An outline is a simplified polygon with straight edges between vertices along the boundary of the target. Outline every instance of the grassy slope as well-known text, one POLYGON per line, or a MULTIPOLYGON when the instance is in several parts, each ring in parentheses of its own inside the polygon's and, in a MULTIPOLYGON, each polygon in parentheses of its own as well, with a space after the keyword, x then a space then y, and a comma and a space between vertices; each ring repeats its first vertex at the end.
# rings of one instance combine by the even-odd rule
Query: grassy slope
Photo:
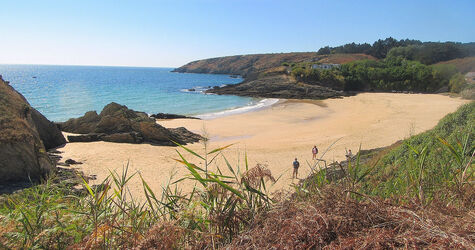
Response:
MULTIPOLYGON (((467 160, 475 149, 475 141, 473 137, 475 134, 475 101, 461 107, 455 112, 448 115, 442 119, 434 129, 425 132, 407 139, 383 156, 374 171, 370 176, 366 190, 370 193, 387 197, 399 196, 403 194, 418 196, 419 188, 414 186, 409 186, 407 183, 411 180, 417 181, 421 178, 421 182, 422 189, 425 193, 427 198, 436 196, 439 190, 447 188, 454 188, 453 176, 460 172, 468 164, 467 160), (448 145, 444 144, 446 141, 448 145)), ((473 165, 469 167, 468 172, 473 172, 473 165)))
POLYGON ((436 63, 439 64, 450 64, 454 65, 457 69, 459 71, 464 74, 468 72, 474 72, 475 70, 475 57, 468 57, 464 58, 460 58, 442 62, 436 63))

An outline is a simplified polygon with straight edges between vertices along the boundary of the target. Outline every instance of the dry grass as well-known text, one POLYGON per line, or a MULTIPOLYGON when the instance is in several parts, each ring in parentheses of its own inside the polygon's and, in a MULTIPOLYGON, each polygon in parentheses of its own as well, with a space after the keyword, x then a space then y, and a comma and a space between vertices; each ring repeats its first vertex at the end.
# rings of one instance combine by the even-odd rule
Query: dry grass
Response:
POLYGON ((265 164, 257 164, 256 166, 243 173, 242 177, 241 182, 245 182, 251 187, 255 189, 259 188, 261 184, 262 180, 267 181, 271 181, 275 184, 276 180, 273 176, 271 172, 265 164))
POLYGON ((464 58, 460 58, 442 62, 436 63, 439 64, 451 64, 455 66, 457 70, 464 74, 468 72, 472 72, 475 71, 475 57, 466 57, 464 58))
POLYGON ((257 218, 250 229, 235 239, 229 247, 233 249, 254 249, 258 248, 267 249, 277 248, 292 249, 322 249, 377 249, 400 248, 449 248, 472 249, 475 245, 475 220, 472 211, 467 213, 435 207, 423 209, 415 205, 405 207, 392 204, 386 201, 378 200, 370 200, 359 202, 353 199, 347 199, 342 190, 328 188, 323 191, 324 197, 311 196, 303 201, 289 200, 280 204, 268 213, 257 218))

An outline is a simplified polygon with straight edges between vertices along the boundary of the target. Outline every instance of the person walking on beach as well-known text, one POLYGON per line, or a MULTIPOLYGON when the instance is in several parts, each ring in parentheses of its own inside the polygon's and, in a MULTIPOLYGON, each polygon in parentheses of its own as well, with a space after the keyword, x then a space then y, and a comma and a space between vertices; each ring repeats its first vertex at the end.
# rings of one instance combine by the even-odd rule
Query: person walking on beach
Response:
POLYGON ((316 144, 312 149, 312 153, 313 155, 314 156, 311 158, 315 160, 318 153, 318 147, 317 149, 316 144))
POLYGON ((293 174, 292 178, 297 178, 299 165, 300 165, 296 157, 293 163, 293 174))
POLYGON ((353 154, 351 150, 352 149, 349 149, 346 154, 345 157, 346 155, 347 160, 351 160, 352 156, 353 158, 353 154))

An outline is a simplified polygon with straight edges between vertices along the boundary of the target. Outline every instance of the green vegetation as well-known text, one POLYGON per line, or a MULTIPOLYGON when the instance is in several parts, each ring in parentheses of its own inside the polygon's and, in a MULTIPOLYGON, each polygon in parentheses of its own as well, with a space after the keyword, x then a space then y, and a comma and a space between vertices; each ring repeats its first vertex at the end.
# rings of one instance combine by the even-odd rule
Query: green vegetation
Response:
POLYGON ((467 99, 473 99, 473 88, 465 83, 462 75, 456 72, 464 73, 473 70, 473 57, 475 53, 475 43, 435 42, 423 42, 416 40, 397 40, 391 37, 384 40, 378 40, 371 45, 366 43, 362 44, 351 43, 336 47, 323 47, 316 54, 325 55, 332 54, 363 53, 383 60, 378 61, 368 60, 359 60, 342 64, 341 69, 326 73, 321 70, 306 67, 301 63, 296 66, 294 64, 292 73, 298 80, 308 83, 312 83, 349 91, 363 91, 367 90, 388 91, 404 91, 433 92, 445 88, 455 93, 463 93, 463 97, 467 99))
POLYGON ((409 60, 413 60, 421 62, 425 64, 433 64, 439 62, 446 61, 458 58, 470 57, 475 55, 475 43, 466 43, 466 44, 450 42, 440 43, 432 42, 423 43, 423 44, 395 47, 390 50, 387 55, 389 57, 402 57, 409 60))
POLYGON ((442 119, 434 129, 412 137, 408 139, 385 155, 381 159, 367 179, 365 184, 359 190, 364 193, 398 200, 401 199, 407 201, 413 198, 419 199, 422 204, 427 204, 434 200, 443 201, 447 203, 473 209, 475 195, 473 185, 475 166, 473 159, 475 151, 475 101, 463 106, 456 112, 448 115, 442 119))
MULTIPOLYGON (((306 83, 323 85, 338 89, 342 89, 348 91, 362 91, 366 90, 389 91, 395 90, 400 91, 434 92, 449 84, 450 79, 457 73, 456 68, 452 65, 438 65, 428 66, 416 61, 406 60, 400 57, 390 57, 380 61, 368 60, 360 60, 344 64, 339 68, 335 68, 327 70, 323 69, 312 69, 310 64, 296 64, 292 69, 292 75, 297 79, 306 83)), ((453 90, 459 90, 457 87, 453 90)))
POLYGON ((458 93, 462 91, 467 83, 463 74, 457 73, 452 76, 449 82, 449 89, 451 92, 458 93))
POLYGON ((423 42, 416 40, 403 39, 399 40, 390 37, 383 40, 380 39, 371 45, 367 43, 360 44, 350 43, 341 46, 333 47, 327 46, 319 49, 317 53, 320 55, 335 54, 339 53, 343 54, 362 53, 373 56, 380 59, 388 57, 397 57, 399 56, 409 60, 419 61, 425 64, 431 64, 443 61, 451 60, 457 58, 461 58, 475 55, 475 43, 464 43, 466 44, 451 42, 423 42))
POLYGON ((417 40, 411 40, 407 39, 403 40, 397 40, 391 37, 381 40, 376 41, 371 45, 367 43, 359 44, 354 43, 350 43, 340 46, 335 47, 331 47, 327 46, 319 49, 317 53, 321 55, 330 54, 341 53, 345 54, 358 53, 362 53, 366 54, 371 55, 377 58, 385 58, 389 50, 395 47, 405 46, 417 44, 422 44, 422 42, 417 40))
POLYGON ((298 64, 294 64, 292 68, 291 75, 297 79, 298 81, 302 81, 308 84, 313 84, 326 86, 330 86, 335 89, 343 89, 345 84, 345 80, 338 69, 313 69, 309 63, 302 63, 298 64))
POLYGON ((447 85, 452 75, 456 72, 455 68, 448 65, 434 67, 425 65, 415 61, 411 61, 400 58, 388 58, 381 61, 358 61, 341 66, 341 73, 345 78, 345 90, 365 90, 370 89, 388 91, 394 90, 401 91, 433 92, 447 85))

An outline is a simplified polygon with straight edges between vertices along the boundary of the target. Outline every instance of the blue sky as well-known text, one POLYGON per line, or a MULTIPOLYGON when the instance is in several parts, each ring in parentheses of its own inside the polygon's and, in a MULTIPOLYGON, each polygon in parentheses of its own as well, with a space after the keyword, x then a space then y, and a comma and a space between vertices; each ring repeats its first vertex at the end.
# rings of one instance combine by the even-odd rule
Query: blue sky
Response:
POLYGON ((2 0, 0 8, 0 63, 37 64, 153 66, 164 67, 175 67, 194 60, 212 57, 241 54, 301 51, 315 51, 326 45, 335 46, 350 42, 369 42, 388 37, 418 39, 424 41, 444 41, 475 42, 475 0, 459 1, 370 1, 338 0, 298 1, 244 0, 136 1, 106 0, 102 1, 76 0, 41 1, 31 0, 2 0))

